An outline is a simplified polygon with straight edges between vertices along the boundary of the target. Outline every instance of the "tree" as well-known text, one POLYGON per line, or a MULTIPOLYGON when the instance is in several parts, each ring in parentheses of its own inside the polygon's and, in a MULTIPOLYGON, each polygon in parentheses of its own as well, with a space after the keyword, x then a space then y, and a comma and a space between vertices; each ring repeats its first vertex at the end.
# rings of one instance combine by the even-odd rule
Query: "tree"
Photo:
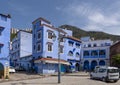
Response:
POLYGON ((112 62, 113 66, 115 66, 120 67, 120 54, 117 54, 112 57, 112 62))

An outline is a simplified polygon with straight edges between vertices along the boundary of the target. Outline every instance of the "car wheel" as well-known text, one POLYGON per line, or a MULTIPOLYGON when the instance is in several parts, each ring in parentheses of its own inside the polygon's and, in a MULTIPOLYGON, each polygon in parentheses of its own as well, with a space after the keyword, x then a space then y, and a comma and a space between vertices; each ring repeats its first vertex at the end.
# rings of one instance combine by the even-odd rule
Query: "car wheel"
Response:
POLYGON ((119 80, 114 80, 114 82, 117 82, 119 80))
POLYGON ((106 82, 106 78, 104 77, 102 77, 102 81, 105 82, 106 82))
POLYGON ((90 75, 90 79, 93 79, 93 77, 94 76, 90 75))

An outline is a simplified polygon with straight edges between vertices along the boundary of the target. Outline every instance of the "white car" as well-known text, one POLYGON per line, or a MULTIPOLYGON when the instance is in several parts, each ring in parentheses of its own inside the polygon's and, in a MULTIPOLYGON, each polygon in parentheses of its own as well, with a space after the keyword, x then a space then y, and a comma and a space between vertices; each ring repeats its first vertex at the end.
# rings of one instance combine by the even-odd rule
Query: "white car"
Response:
POLYGON ((90 74, 91 79, 99 79, 105 82, 110 81, 112 81, 117 82, 119 79, 119 72, 117 67, 103 66, 96 66, 93 73, 92 71, 90 74))
POLYGON ((15 73, 16 72, 14 68, 15 67, 10 66, 9 71, 9 73, 15 73))

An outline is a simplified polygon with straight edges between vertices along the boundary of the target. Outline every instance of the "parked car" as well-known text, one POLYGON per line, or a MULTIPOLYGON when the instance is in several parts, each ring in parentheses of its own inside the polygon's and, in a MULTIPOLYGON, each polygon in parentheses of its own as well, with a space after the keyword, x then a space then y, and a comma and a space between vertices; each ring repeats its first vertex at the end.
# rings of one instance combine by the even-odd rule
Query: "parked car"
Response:
POLYGON ((119 71, 117 67, 101 66, 96 66, 93 72, 90 73, 91 80, 92 79, 99 79, 105 82, 110 81, 112 81, 117 82, 119 79, 119 71))
POLYGON ((16 72, 14 67, 10 66, 9 71, 11 73, 15 73, 16 72))
POLYGON ((25 71, 25 69, 21 66, 16 66, 15 69, 17 71, 25 71))

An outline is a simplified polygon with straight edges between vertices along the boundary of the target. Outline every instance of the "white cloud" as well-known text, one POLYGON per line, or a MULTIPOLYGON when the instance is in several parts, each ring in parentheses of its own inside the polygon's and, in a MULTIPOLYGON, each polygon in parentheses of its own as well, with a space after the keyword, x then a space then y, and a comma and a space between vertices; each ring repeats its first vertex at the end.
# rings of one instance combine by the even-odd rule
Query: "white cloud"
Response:
POLYGON ((70 4, 63 8, 62 7, 62 11, 63 11, 65 16, 67 15, 66 20, 68 24, 79 26, 80 28, 82 27, 83 29, 95 31, 102 31, 107 32, 112 34, 116 34, 120 35, 120 10, 119 12, 120 8, 119 10, 120 6, 120 4, 117 3, 120 3, 120 1, 119 1, 112 3, 111 1, 112 6, 110 5, 111 6, 106 6, 103 8, 102 8, 98 6, 94 3, 90 4, 92 3, 76 3, 70 4), (117 7, 118 9, 116 9, 117 7))

